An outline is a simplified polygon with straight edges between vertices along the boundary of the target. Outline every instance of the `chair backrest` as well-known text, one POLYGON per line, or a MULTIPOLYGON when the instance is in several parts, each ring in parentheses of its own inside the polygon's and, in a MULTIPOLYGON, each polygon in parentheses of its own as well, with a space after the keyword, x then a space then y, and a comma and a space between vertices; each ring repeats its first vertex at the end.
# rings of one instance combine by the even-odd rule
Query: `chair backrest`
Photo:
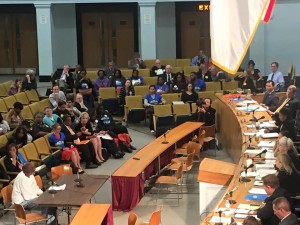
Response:
POLYGON ((28 160, 26 153, 25 153, 23 148, 19 148, 18 151, 25 159, 27 162, 28 160))
POLYGON ((40 101, 39 96, 37 92, 37 90, 33 89, 31 90, 29 90, 25 91, 25 95, 26 94, 29 101, 32 102, 38 102, 40 101))
POLYGON ((131 212, 130 211, 128 218, 128 225, 136 225, 137 223, 137 215, 135 213, 131 212))
POLYGON ((184 68, 184 75, 188 77, 189 77, 191 72, 198 72, 199 68, 198 66, 187 66, 185 67, 184 68))
POLYGON ((15 96, 16 100, 17 101, 23 104, 24 105, 29 105, 30 103, 25 93, 26 92, 19 92, 21 93, 17 93, 13 96, 15 96))
POLYGON ((125 98, 126 106, 129 110, 135 108, 143 108, 143 97, 140 95, 136 95, 134 96, 126 96, 125 98))
POLYGON ((155 67, 155 63, 156 59, 145 59, 144 62, 147 68, 151 69, 154 65, 155 67))
POLYGON ((126 79, 127 78, 131 77, 132 73, 133 70, 131 69, 121 69, 122 77, 123 75, 126 79))
POLYGON ((222 82, 223 91, 224 90, 233 90, 238 89, 238 81, 231 81, 229 82, 222 82))
MULTIPOLYGON (((3 99, 0 99, 0 113, 7 113, 8 111, 7 107, 3 99)), ((1 86, 0 88, 1 90, 1 86)))
POLYGON ((10 96, 3 98, 4 102, 6 105, 7 109, 12 109, 15 102, 16 102, 16 99, 13 94, 12 96, 10 96))
POLYGON ((17 219, 21 219, 26 221, 26 216, 25 211, 22 205, 18 204, 14 204, 15 214, 17 219))
POLYGON ((176 65, 181 67, 185 67, 190 66, 191 60, 190 58, 187 58, 183 59, 176 59, 176 65))
POLYGON ((97 79, 98 75, 97 76, 97 71, 87 71, 87 77, 91 80, 93 81, 97 79))
POLYGON ((14 130, 13 130, 11 131, 10 131, 6 133, 5 132, 5 136, 7 137, 8 140, 14 133, 14 130))
POLYGON ((42 111, 40 112, 44 112, 44 108, 47 107, 51 107, 52 109, 52 105, 48 97, 47 99, 43 99, 43 100, 39 102, 40 106, 40 108, 42 111))
POLYGON ((160 225, 161 217, 161 211, 160 209, 155 211, 154 211, 151 216, 149 221, 149 225, 160 225))
POLYGON ((173 101, 180 101, 179 94, 177 93, 170 93, 166 94, 162 94, 162 98, 166 101, 167 104, 172 104, 173 101))
POLYGON ((0 85, 0 97, 4 97, 7 96, 7 90, 6 90, 4 85, 2 82, 0 85))
POLYGON ((204 126, 199 129, 201 130, 205 130, 205 137, 215 137, 215 123, 214 125, 208 126, 204 126))
POLYGON ((157 84, 157 77, 144 77, 144 81, 146 85, 153 85, 157 84))
POLYGON ((165 105, 155 105, 154 108, 154 114, 155 116, 166 115, 172 115, 172 111, 171 104, 167 104, 165 105))
POLYGON ((116 95, 116 89, 113 87, 103 87, 99 88, 99 97, 102 99, 107 99, 114 98, 118 97, 116 95))
POLYGON ((176 59, 172 58, 167 58, 163 59, 160 59, 161 65, 166 65, 164 66, 168 65, 170 65, 173 66, 171 67, 176 66, 176 59))
POLYGON ((138 71, 139 69, 139 76, 144 77, 150 77, 150 72, 149 68, 141 69, 139 67, 138 71))
POLYGON ((181 115, 190 115, 190 104, 173 104, 173 106, 172 104, 173 112, 176 116, 181 115))
POLYGON ((193 162, 195 151, 194 149, 193 152, 189 154, 188 153, 187 159, 185 165, 186 163, 186 169, 187 171, 191 169, 192 166, 194 161, 193 162))
POLYGON ((7 139, 6 135, 0 135, 0 147, 6 146, 6 145, 8 141, 8 137, 7 139))
POLYGON ((33 145, 34 144, 36 148, 38 153, 40 156, 41 158, 44 154, 45 155, 51 154, 50 149, 50 147, 47 142, 47 141, 45 140, 49 138, 41 137, 33 141, 33 145))
POLYGON ((54 182, 55 181, 60 177, 65 174, 72 174, 72 167, 71 169, 70 164, 64 164, 66 165, 62 165, 56 166, 51 168, 51 178, 54 182))
POLYGON ((6 206, 10 204, 12 200, 12 192, 13 188, 12 184, 8 184, 8 185, 4 187, 1 190, 1 194, 3 199, 3 203, 5 207, 6 206))
POLYGON ((29 106, 27 106, 29 105, 25 106, 21 112, 21 116, 26 120, 31 120, 33 119, 33 115, 31 110, 29 106))
POLYGON ((198 98, 202 98, 203 99, 208 98, 212 99, 213 102, 215 99, 215 92, 213 91, 205 91, 203 92, 198 92, 198 98))
POLYGON ((28 160, 31 161, 31 160, 35 162, 41 161, 40 157, 39 156, 36 148, 34 144, 33 143, 29 143, 24 146, 23 145, 23 149, 26 155, 28 160))
POLYGON ((179 72, 182 73, 183 73, 183 67, 179 66, 175 66, 177 67, 172 67, 172 73, 176 73, 175 74, 179 72))
MULTIPOLYGON (((194 151, 194 155, 197 156, 198 160, 200 157, 200 150, 202 146, 202 145, 196 142, 192 142, 191 145, 191 149, 195 150, 194 151)), ((189 153, 193 153, 191 152, 193 151, 189 152, 189 153)))
POLYGON ((10 88, 10 87, 13 82, 14 81, 10 80, 8 81, 7 81, 3 83, 2 84, 4 88, 5 91, 7 92, 10 88))
POLYGON ((42 180, 40 176, 41 175, 35 175, 34 177, 38 187, 41 189, 43 188, 43 185, 42 180))
POLYGON ((144 85, 146 86, 134 86, 135 95, 140 95, 144 97, 148 92, 149 94, 149 85, 144 85))
POLYGON ((31 103, 29 106, 31 111, 33 115, 37 112, 44 112, 44 108, 41 108, 41 106, 39 102, 33 102, 35 103, 31 103))
POLYGON ((202 147, 204 143, 204 139, 206 135, 205 136, 206 132, 205 129, 200 129, 199 131, 199 135, 198 142, 202 147))
POLYGON ((212 91, 214 92, 221 91, 221 86, 220 82, 206 82, 206 91, 212 91))
POLYGON ((7 173, 7 170, 4 162, 5 158, 6 157, 8 156, 4 156, 0 158, 0 163, 6 173, 7 173))
POLYGON ((181 178, 183 174, 183 164, 182 161, 177 171, 176 176, 177 181, 178 183, 181 178))

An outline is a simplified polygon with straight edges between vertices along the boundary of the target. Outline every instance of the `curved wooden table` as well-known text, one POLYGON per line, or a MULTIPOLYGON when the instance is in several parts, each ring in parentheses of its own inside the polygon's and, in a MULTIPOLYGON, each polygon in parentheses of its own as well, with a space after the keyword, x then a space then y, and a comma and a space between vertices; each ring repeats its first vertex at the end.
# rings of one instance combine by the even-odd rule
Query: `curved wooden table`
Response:
MULTIPOLYGON (((232 179, 224 195, 212 211, 206 217, 200 224, 208 224, 212 216, 218 216, 218 213, 213 213, 216 209, 220 207, 225 208, 225 202, 228 197, 227 193, 229 193, 233 188, 237 187, 237 190, 233 192, 233 195, 231 199, 235 200, 236 204, 229 206, 232 208, 237 208, 238 205, 243 203, 248 204, 257 204, 257 202, 246 201, 244 197, 248 194, 248 190, 252 188, 253 184, 253 180, 248 183, 242 183, 239 181, 241 170, 242 172, 246 158, 243 153, 248 145, 248 136, 243 135, 244 132, 250 132, 246 126, 249 121, 252 117, 252 113, 249 115, 237 116, 236 101, 231 102, 229 99, 224 98, 222 94, 216 94, 217 125, 217 129, 220 135, 219 141, 221 144, 227 151, 233 160, 236 165, 236 170, 232 179), (246 124, 241 121, 245 119, 247 122, 246 124), (246 142, 246 144, 242 144, 246 142)), ((265 116, 265 120, 271 120, 270 115, 266 112, 255 112, 255 117, 260 118, 261 116, 265 116)), ((255 142, 256 144, 255 140, 252 140, 252 146, 255 142)), ((231 213, 228 217, 234 216, 231 213)), ((222 214, 222 217, 226 217, 224 214, 222 214)))

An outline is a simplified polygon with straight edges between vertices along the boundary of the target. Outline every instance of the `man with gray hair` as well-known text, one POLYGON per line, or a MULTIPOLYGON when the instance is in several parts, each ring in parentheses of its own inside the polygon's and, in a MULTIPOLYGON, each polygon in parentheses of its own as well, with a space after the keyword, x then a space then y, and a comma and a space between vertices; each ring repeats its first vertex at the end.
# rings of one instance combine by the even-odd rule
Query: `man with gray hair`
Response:
POLYGON ((281 220, 279 224, 280 225, 299 225, 298 219, 296 215, 291 212, 291 209, 289 201, 284 197, 277 197, 273 202, 273 210, 275 215, 281 220))
POLYGON ((22 91, 30 90, 33 89, 37 89, 37 85, 35 77, 35 71, 32 69, 27 69, 25 75, 25 77, 22 83, 22 91))
POLYGON ((62 72, 61 70, 57 70, 52 77, 51 80, 52 83, 57 83, 61 89, 65 92, 67 91, 65 90, 73 90, 74 86, 74 82, 72 74, 69 72, 70 68, 69 65, 65 65, 64 64, 62 72))

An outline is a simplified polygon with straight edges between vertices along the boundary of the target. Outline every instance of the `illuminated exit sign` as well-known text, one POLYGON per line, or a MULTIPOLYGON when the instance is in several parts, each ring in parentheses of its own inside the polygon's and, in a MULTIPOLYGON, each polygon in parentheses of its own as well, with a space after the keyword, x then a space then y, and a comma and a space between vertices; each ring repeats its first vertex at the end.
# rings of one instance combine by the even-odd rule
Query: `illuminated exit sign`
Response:
POLYGON ((210 9, 210 5, 208 4, 199 4, 199 11, 209 11, 210 9))

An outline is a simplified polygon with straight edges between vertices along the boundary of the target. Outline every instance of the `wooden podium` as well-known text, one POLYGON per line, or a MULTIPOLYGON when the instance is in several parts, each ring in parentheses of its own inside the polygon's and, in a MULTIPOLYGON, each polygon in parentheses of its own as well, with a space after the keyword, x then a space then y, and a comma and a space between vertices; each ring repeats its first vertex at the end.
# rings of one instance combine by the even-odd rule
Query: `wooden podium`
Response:
POLYGON ((203 159, 199 166, 198 179, 199 182, 203 182, 222 185, 229 185, 230 182, 234 174, 236 168, 236 164, 221 161, 207 158, 203 159))

